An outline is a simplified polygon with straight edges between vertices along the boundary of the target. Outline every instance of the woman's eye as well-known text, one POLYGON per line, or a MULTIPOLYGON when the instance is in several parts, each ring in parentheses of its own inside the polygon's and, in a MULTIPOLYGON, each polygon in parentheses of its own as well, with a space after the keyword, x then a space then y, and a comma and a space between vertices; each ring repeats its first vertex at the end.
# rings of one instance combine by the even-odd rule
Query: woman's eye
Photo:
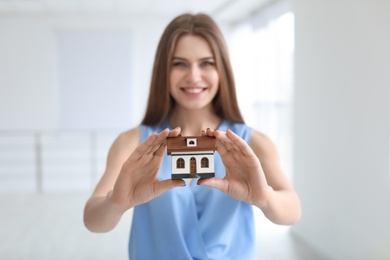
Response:
POLYGON ((187 65, 183 62, 173 62, 173 66, 176 67, 183 67, 187 65))
POLYGON ((204 61, 204 63, 203 61, 201 65, 206 67, 209 66, 213 66, 214 64, 214 62, 210 61, 204 61))

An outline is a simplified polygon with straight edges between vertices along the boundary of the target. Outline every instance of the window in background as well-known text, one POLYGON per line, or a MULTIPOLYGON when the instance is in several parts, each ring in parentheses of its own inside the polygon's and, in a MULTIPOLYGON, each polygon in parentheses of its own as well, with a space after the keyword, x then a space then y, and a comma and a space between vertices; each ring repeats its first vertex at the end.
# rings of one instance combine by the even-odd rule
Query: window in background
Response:
POLYGON ((237 86, 238 98, 246 123, 269 136, 277 145, 286 174, 291 178, 292 168, 292 113, 293 91, 293 69, 294 47, 294 15, 290 12, 282 12, 268 20, 255 29, 250 23, 244 23, 237 27, 231 38, 231 52, 237 86))
POLYGON ((57 36, 59 63, 59 77, 60 129, 128 129, 132 122, 131 107, 131 80, 132 36, 130 32, 114 32, 59 32, 57 36))

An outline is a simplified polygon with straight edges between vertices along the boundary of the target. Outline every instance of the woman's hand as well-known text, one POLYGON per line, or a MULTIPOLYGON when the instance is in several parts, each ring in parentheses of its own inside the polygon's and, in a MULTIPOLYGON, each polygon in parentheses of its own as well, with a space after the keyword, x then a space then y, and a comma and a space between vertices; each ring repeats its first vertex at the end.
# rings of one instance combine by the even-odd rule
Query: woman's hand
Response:
POLYGON ((170 179, 162 181, 157 180, 157 176, 166 150, 166 138, 178 136, 180 133, 180 128, 176 128, 171 131, 167 128, 158 134, 155 133, 148 137, 144 142, 139 145, 125 162, 122 167, 113 190, 108 193, 108 198, 123 211, 135 206, 149 201, 166 191, 173 188, 186 185, 183 180, 170 180, 170 179))
POLYGON ((221 157, 226 170, 226 176, 222 179, 215 178, 201 179, 198 182, 199 185, 204 185, 218 189, 234 198, 260 207, 264 206, 272 195, 273 190, 268 184, 259 159, 249 145, 240 137, 228 129, 226 133, 218 130, 207 129, 207 131, 203 133, 211 136, 215 136, 218 141, 218 146, 217 150, 221 157))

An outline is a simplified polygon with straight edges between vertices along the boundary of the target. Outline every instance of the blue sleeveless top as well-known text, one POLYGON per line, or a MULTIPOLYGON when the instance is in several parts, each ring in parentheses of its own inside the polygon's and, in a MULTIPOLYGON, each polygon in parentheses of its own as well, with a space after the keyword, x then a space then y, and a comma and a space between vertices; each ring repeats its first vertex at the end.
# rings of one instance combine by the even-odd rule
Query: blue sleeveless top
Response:
MULTIPOLYGON (((166 192, 147 203, 139 205, 134 208, 133 219, 129 243, 129 254, 130 260, 181 260, 198 259, 202 260, 211 259, 235 260, 240 259, 256 259, 255 244, 255 231, 252 205, 232 198, 216 189, 198 185, 196 179, 186 186, 175 188, 166 192)), ((251 129, 243 124, 239 124, 224 120, 218 129, 222 131, 229 129, 236 133, 249 143, 251 133, 251 129)), ((153 127, 141 125, 141 143, 154 132, 158 133, 166 128, 171 128, 167 120, 161 124, 153 127)), ((165 154, 158 177, 159 180, 171 178, 171 157, 165 154)), ((219 154, 215 152, 215 176, 222 179, 225 175, 225 169, 219 154)))

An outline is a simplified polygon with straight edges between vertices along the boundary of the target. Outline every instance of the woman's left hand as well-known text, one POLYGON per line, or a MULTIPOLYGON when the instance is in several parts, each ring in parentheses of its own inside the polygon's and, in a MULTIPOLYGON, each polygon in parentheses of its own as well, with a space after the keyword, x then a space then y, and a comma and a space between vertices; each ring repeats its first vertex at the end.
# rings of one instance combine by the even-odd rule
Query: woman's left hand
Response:
POLYGON ((273 189, 268 185, 260 160, 248 144, 239 136, 230 130, 227 130, 226 133, 218 130, 208 129, 202 133, 211 136, 215 136, 218 142, 218 146, 217 150, 221 157, 226 170, 226 175, 223 179, 215 178, 205 178, 198 181, 198 185, 203 185, 218 189, 236 199, 261 207, 265 206, 272 195, 273 189))

